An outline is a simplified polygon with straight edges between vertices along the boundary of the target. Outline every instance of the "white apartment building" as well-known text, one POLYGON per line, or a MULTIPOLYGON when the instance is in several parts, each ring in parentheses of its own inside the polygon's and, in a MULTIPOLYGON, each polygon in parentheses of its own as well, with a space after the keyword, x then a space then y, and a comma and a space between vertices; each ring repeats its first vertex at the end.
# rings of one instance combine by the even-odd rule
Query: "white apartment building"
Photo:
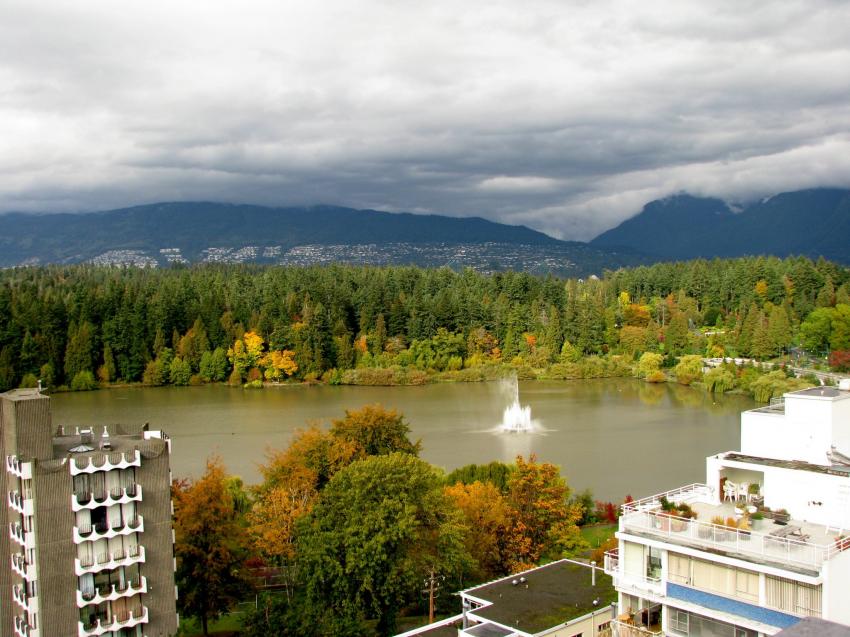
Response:
POLYGON ((613 576, 618 596, 618 615, 611 625, 615 636, 658 635, 700 637, 758 637, 776 634, 810 616, 850 625, 850 506, 850 384, 838 388, 822 387, 788 393, 779 402, 741 414, 741 451, 727 451, 706 458, 706 483, 688 485, 623 505, 617 535, 619 548, 606 554, 605 571, 613 576))

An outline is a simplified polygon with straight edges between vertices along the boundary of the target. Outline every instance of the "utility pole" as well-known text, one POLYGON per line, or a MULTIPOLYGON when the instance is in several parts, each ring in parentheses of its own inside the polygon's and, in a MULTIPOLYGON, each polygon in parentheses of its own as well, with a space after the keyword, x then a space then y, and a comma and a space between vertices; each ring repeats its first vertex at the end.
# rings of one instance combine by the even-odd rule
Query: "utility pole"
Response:
POLYGON ((439 595, 440 588, 445 577, 436 573, 435 569, 431 566, 428 576, 424 580, 425 590, 424 588, 423 593, 428 595, 429 601, 429 624, 434 622, 435 608, 435 600, 439 595))

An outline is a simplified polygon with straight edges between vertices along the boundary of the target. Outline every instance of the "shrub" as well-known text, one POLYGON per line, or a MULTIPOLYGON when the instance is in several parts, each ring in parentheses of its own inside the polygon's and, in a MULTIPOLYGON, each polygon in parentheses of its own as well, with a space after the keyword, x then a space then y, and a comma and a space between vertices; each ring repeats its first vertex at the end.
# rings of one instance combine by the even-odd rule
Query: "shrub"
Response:
POLYGON ((248 389, 263 389, 263 384, 262 380, 256 379, 246 382, 243 386, 243 388, 248 389))
POLYGON ((646 352, 640 357, 637 368, 637 376, 643 378, 648 378, 649 375, 660 370, 663 360, 663 356, 660 354, 652 352, 646 352))
POLYGON ((659 383, 666 382, 667 378, 663 371, 657 370, 652 372, 646 377, 645 381, 652 383, 659 383))
POLYGON ((20 386, 22 388, 34 388, 38 386, 38 380, 35 375, 31 373, 28 373, 23 376, 20 386))
POLYGON ((228 384, 232 386, 238 386, 242 385, 242 378, 241 374, 238 369, 234 367, 234 368, 230 375, 228 379, 228 384))
POLYGON ((829 365, 833 370, 843 372, 850 371, 850 350, 836 350, 829 353, 829 365))
POLYGON ((685 385, 689 385, 695 381, 700 379, 702 375, 702 357, 698 355, 689 355, 681 357, 673 372, 678 383, 685 385))
POLYGON ((71 384, 71 391, 87 391, 97 389, 98 385, 91 371, 83 371, 77 372, 73 378, 71 384))
POLYGON ((735 387, 735 377, 731 372, 721 367, 717 367, 708 371, 704 376, 704 383, 708 391, 712 393, 723 393, 732 389, 735 387))

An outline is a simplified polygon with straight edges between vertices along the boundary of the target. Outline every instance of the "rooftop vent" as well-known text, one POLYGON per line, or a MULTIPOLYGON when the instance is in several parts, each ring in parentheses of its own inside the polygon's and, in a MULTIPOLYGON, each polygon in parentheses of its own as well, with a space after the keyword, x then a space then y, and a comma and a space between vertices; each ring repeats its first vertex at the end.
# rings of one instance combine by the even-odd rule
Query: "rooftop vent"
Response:
POLYGON ((91 427, 86 429, 82 429, 80 433, 81 443, 84 444, 91 444, 93 439, 93 433, 91 427))
POLYGON ((839 390, 844 391, 850 391, 850 379, 840 379, 839 382, 838 386, 839 390))
POLYGON ((69 452, 74 453, 84 453, 94 451, 94 448, 85 444, 81 444, 76 446, 69 449, 69 452))

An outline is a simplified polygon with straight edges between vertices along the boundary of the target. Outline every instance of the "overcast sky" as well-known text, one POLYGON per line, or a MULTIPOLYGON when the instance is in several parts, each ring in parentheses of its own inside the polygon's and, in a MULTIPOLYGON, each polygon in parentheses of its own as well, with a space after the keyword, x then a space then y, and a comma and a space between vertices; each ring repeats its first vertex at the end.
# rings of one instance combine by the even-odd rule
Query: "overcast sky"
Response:
POLYGON ((325 203, 390 210, 468 215, 527 225, 562 238, 587 239, 633 215, 649 200, 682 191, 739 201, 791 189, 821 185, 850 186, 850 3, 815 0, 760 2, 710 0, 688 1, 391 0, 145 2, 3 0, 0 6, 0 210, 91 210, 170 200, 207 200, 281 205, 325 203))

